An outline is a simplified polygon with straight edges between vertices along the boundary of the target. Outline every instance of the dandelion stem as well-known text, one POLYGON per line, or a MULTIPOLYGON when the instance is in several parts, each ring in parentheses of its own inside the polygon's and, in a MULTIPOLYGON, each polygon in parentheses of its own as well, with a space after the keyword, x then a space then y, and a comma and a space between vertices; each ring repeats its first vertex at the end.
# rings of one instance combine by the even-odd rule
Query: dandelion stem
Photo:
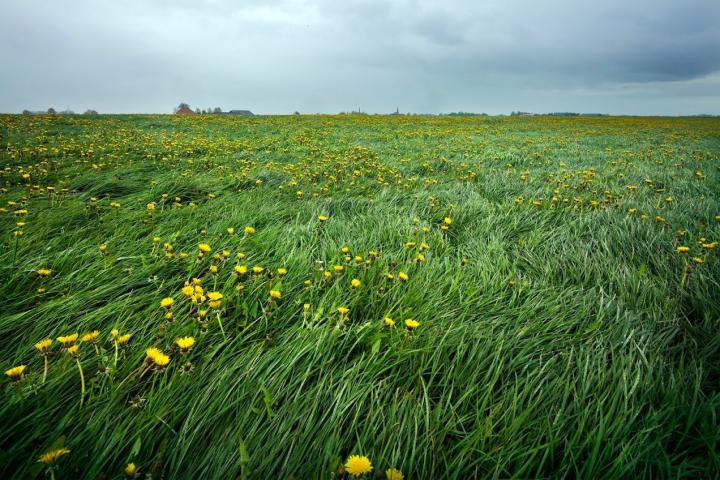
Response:
POLYGON ((686 288, 686 286, 688 275, 689 268, 688 267, 688 262, 687 259, 684 263, 683 268, 683 273, 681 277, 680 285, 682 289, 686 288))
POLYGON ((220 314, 221 313, 217 312, 217 320, 224 340, 227 340, 222 323, 220 314))
POLYGON ((81 392, 80 407, 82 408, 84 402, 85 388, 85 383, 84 376, 81 364, 79 357, 76 357, 76 361, 79 371, 81 382, 81 392))
POLYGON ((42 384, 44 384, 46 380, 48 369, 48 360, 47 355, 43 355, 44 359, 44 368, 42 380, 42 384))

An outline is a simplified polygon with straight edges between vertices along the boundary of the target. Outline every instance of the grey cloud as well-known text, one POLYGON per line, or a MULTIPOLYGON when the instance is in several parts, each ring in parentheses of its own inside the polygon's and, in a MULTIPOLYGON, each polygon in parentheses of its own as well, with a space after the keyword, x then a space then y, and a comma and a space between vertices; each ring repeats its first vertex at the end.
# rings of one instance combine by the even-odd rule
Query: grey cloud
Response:
POLYGON ((499 113, 515 109, 542 110, 609 111, 613 113, 719 113, 717 87, 720 68, 720 2, 713 0, 666 1, 658 0, 587 2, 564 1, 446 1, 404 0, 392 1, 280 0, 235 2, 230 0, 130 0, 125 2, 74 0, 62 2, 0 0, 0 59, 6 73, 0 76, 0 112, 49 107, 94 108, 104 111, 168 111, 181 100, 200 107, 248 108, 267 113, 337 111, 360 107, 371 111, 388 112, 399 106, 401 110, 437 112, 463 109, 499 113))

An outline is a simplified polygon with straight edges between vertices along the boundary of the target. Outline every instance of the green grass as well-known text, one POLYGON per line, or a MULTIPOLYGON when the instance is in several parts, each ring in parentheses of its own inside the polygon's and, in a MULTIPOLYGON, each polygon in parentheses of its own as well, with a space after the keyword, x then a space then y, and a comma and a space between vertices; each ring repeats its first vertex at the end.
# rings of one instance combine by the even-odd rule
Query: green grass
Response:
POLYGON ((0 253, 0 370, 27 364, 22 380, 4 377, 0 397, 0 478, 121 478, 129 461, 154 478, 339 478, 337 467, 351 454, 368 455, 377 471, 399 467, 407 478, 651 478, 720 476, 720 260, 712 242, 720 241, 720 120, 653 118, 485 118, 318 116, 245 118, 149 116, 52 117, 0 116, 0 221, 3 243, 0 253), (43 357, 32 347, 38 340, 99 329, 98 344, 78 343, 85 386, 83 397, 77 361, 55 341, 48 356, 48 379, 43 385, 43 357), (206 290, 223 292, 223 304, 202 322, 180 288, 195 276, 206 290), (239 294, 235 264, 288 269, 287 276, 247 274, 239 294), (48 469, 36 459, 60 441, 71 451, 48 469), (164 369, 149 368, 144 351, 154 345, 172 357, 164 369), (231 254, 226 260, 195 259, 201 241, 231 254), (111 328, 134 336, 116 360, 111 328), (196 345, 184 355, 171 345, 178 336, 195 336, 196 345), (174 297, 174 321, 166 322, 160 299, 174 297), (325 281, 321 270, 345 264, 344 271, 325 281), (429 245, 424 263, 416 260, 421 241, 429 245), (406 317, 421 322, 414 332, 402 327, 406 317), (363 260, 344 262, 343 246, 363 260), (282 290, 282 297, 270 305, 269 289, 282 290), (172 244, 175 258, 165 257, 164 242, 172 244), (335 311, 339 305, 351 309, 345 319, 335 311), (50 277, 38 277, 38 268, 52 269, 50 277), (447 231, 439 229, 445 217, 453 219, 447 231), (383 324, 386 315, 397 321, 392 329, 383 324), (407 283, 396 280, 400 270, 409 274, 407 283))

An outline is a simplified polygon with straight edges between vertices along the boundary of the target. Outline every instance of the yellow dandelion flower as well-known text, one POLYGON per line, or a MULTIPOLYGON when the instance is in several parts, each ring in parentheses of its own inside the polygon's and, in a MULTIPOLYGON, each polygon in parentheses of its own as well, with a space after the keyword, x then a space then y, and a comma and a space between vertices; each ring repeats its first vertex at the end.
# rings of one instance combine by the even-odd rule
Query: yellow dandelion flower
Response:
POLYGON ((252 269, 253 273, 256 274, 260 274, 264 271, 264 267, 260 266, 253 266, 252 269))
POLYGON ((391 318, 389 317, 385 317, 384 320, 384 324, 389 327, 393 327, 395 325, 395 321, 391 318))
POLYGON ((394 468, 390 468, 385 471, 386 480, 404 480, 404 476, 400 470, 394 468))
POLYGON ((58 449, 52 450, 43 454, 38 458, 38 462, 43 464, 49 465, 53 463, 61 457, 69 453, 71 451, 66 448, 62 448, 58 449))
POLYGON ((226 230, 229 235, 233 235, 235 231, 236 230, 232 227, 227 228, 226 230))
POLYGON ((319 214, 318 219, 321 223, 327 221, 328 219, 328 217, 324 215, 320 215, 319 214))
POLYGON ((49 276, 52 272, 52 270, 50 269, 45 268, 41 268, 36 271, 36 272, 38 276, 44 277, 49 276))
POLYGON ((403 281, 407 281, 409 278, 408 274, 405 274, 407 273, 401 271, 401 272, 398 273, 398 276, 399 280, 403 281))
POLYGON ((371 473, 373 468, 371 462, 369 458, 365 456, 351 455, 346 461, 344 468, 346 472, 353 476, 358 477, 365 474, 371 473))
POLYGON ((128 463, 124 470, 124 473, 128 476, 134 476, 136 472, 136 465, 133 463, 128 463))
POLYGON ((133 335, 133 334, 128 333, 130 334, 125 334, 121 335, 116 338, 118 345, 124 345, 128 344, 133 335))
POLYGON ((47 351, 52 344, 53 340, 49 338, 47 338, 38 342, 34 345, 37 350, 42 353, 43 352, 47 351))
POLYGON ((701 257, 696 257, 698 256, 694 257, 693 256, 692 261, 696 264, 700 264, 704 263, 704 259, 701 257))
POLYGON ((171 308, 174 302, 174 301, 172 298, 168 297, 161 299, 160 305, 162 308, 166 308, 167 309, 171 308))
POLYGON ((678 253, 683 254, 689 252, 690 248, 687 246, 678 246, 676 249, 678 253))
POLYGON ((244 275, 247 273, 248 269, 246 266, 240 265, 238 265, 234 267, 234 269, 235 273, 239 275, 244 275))
POLYGON ((94 331, 88 332, 83 335, 81 339, 84 342, 92 342, 96 340, 99 336, 100 334, 101 333, 97 330, 94 331))
POLYGON ((209 244, 205 243, 202 243, 198 244, 198 246, 199 250, 203 253, 207 253, 211 251, 211 248, 209 244))
POLYGON ((26 365, 20 365, 15 367, 8 369, 10 370, 5 371, 5 375, 6 375, 11 378, 18 378, 22 376, 26 368, 26 365))
POLYGON ((107 252, 108 248, 109 247, 105 244, 102 244, 98 247, 101 254, 105 254, 107 252))
POLYGON ((195 343, 195 339, 191 336, 187 336, 187 337, 178 338, 175 340, 175 344, 182 350, 187 350, 193 347, 195 343))
POLYGON ((355 278, 351 280, 351 284, 352 288, 356 288, 360 287, 361 283, 362 282, 358 279, 355 278))
POLYGON ((271 290, 270 293, 270 297, 274 299, 278 299, 281 298, 281 292, 277 290, 271 290))
POLYGON ((341 315, 342 316, 348 313, 349 311, 349 309, 341 306, 342 307, 337 307, 337 310, 341 315))
POLYGON ((244 229, 244 233, 248 235, 252 235, 252 234, 256 233, 256 231, 254 227, 250 226, 246 226, 244 229))
POLYGON ((194 290, 193 286, 189 285, 186 284, 181 290, 181 292, 184 296, 189 297, 193 296, 194 292, 194 290))
POLYGON ((79 345, 76 344, 67 348, 67 352, 71 354, 72 355, 77 355, 79 352, 79 345))
POLYGON ((417 328, 420 324, 419 322, 413 319, 406 319, 404 322, 404 323, 407 328, 412 330, 417 328))
POLYGON ((78 333, 76 333, 66 336, 61 336, 57 338, 57 341, 63 345, 64 346, 66 346, 73 343, 78 339, 79 335, 78 333))
POLYGON ((170 357, 163 353, 161 350, 154 347, 151 347, 146 350, 146 354, 147 358, 151 360, 155 365, 159 367, 163 367, 167 365, 170 361, 170 357))
POLYGON ((277 269, 278 276, 282 277, 286 275, 287 274, 287 270, 288 269, 281 267, 277 269))
POLYGON ((223 298, 223 294, 219 292, 208 292, 207 297, 212 301, 217 301, 222 299, 223 298))

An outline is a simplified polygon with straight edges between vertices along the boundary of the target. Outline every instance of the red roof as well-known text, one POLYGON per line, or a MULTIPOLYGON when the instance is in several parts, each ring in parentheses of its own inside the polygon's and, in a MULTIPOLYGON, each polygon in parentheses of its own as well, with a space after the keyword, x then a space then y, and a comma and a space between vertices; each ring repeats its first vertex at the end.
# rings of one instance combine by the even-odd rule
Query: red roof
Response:
POLYGON ((179 109, 174 113, 184 115, 192 114, 196 114, 196 112, 195 112, 187 106, 183 106, 179 109))

